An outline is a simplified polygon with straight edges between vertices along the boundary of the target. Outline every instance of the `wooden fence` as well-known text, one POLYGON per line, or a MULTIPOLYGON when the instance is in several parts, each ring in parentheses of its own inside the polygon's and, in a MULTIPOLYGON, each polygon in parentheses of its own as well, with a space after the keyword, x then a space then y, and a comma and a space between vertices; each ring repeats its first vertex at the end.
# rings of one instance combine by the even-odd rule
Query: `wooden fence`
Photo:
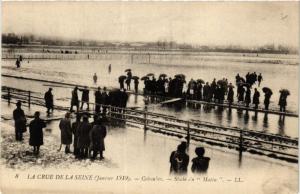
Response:
MULTIPOLYGON (((101 107, 101 114, 106 116, 112 123, 128 123, 142 126, 145 131, 149 130, 153 132, 185 139, 189 145, 191 141, 202 142, 214 146, 226 147, 226 148, 238 150, 241 157, 243 151, 247 151, 254 154, 265 155, 274 158, 282 159, 291 162, 298 162, 298 138, 293 138, 269 133, 230 127, 221 126, 210 123, 192 120, 183 120, 172 116, 148 111, 146 106, 144 110, 138 110, 127 108, 116 107, 108 105, 99 104, 101 107)), ((44 106, 44 99, 36 93, 31 91, 28 91, 2 86, 2 99, 7 100, 9 104, 14 103, 18 100, 25 101, 27 106, 30 108, 32 104, 40 106, 44 106)), ((62 110, 69 110, 69 107, 55 106, 55 109, 62 110)), ((84 114, 97 114, 93 111, 89 111, 84 114)), ((95 103, 90 103, 91 105, 95 106, 95 103)))

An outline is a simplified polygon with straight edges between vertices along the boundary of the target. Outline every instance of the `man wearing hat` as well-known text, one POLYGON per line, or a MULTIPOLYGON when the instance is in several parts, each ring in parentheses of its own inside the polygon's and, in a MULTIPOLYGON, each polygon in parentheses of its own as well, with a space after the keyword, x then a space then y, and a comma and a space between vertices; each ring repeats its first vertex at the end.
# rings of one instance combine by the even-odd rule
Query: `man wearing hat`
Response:
POLYGON ((47 108, 47 112, 48 116, 50 113, 50 109, 53 114, 53 99, 52 88, 49 88, 49 89, 45 94, 44 96, 46 108, 47 108))
POLYGON ((21 108, 21 101, 18 101, 16 105, 17 107, 13 112, 13 116, 15 123, 15 136, 17 141, 22 141, 23 139, 23 132, 27 131, 26 130, 26 118, 24 112, 21 108))
POLYGON ((98 89, 95 93, 94 96, 95 94, 95 111, 96 113, 100 113, 100 108, 101 108, 100 104, 102 104, 102 96, 101 89, 99 86, 98 89))

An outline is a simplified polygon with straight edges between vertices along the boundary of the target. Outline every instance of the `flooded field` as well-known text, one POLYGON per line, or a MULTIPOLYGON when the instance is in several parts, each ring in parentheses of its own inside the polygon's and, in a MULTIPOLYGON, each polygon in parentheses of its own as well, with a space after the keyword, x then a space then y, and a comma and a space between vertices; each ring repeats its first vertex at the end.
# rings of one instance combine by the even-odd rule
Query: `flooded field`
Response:
MULTIPOLYGON (((222 55, 214 56, 209 55, 196 57, 192 56, 177 56, 169 57, 155 56, 151 58, 151 64, 147 64, 147 59, 137 55, 132 65, 127 56, 117 55, 116 59, 104 58, 89 60, 85 59, 81 60, 24 60, 20 69, 15 69, 15 60, 4 60, 2 63, 2 73, 11 75, 29 77, 76 84, 95 86, 92 77, 95 72, 98 76, 98 81, 97 86, 105 87, 118 87, 118 77, 125 74, 124 69, 131 68, 134 75, 141 77, 149 73, 154 73, 157 78, 159 74, 164 73, 171 77, 181 72, 187 76, 186 80, 202 78, 201 79, 210 82, 215 78, 217 79, 228 78, 229 82, 235 83, 235 76, 238 72, 243 77, 248 72, 262 73, 263 79, 261 86, 254 85, 261 94, 260 101, 263 108, 263 96, 262 87, 269 87, 274 91, 271 100, 270 108, 278 108, 279 90, 283 88, 290 90, 291 94, 287 100, 287 110, 298 113, 298 65, 294 65, 298 57, 294 55, 267 55, 256 57, 252 55, 245 57, 238 55, 220 54, 222 55), (112 63, 112 70, 110 74, 108 71, 108 65, 112 63)), ((286 135, 294 137, 298 137, 298 118, 286 117, 285 120, 280 120, 278 115, 258 113, 257 115, 253 112, 238 112, 235 110, 229 113, 227 109, 221 110, 213 109, 209 111, 204 111, 203 108, 199 109, 184 108, 180 110, 153 105, 149 106, 150 111, 168 114, 174 114, 178 117, 184 119, 194 119, 223 125, 269 132, 277 134, 286 135)), ((25 89, 30 87, 41 94, 45 92, 49 86, 47 84, 23 80, 18 80, 3 77, 2 80, 3 85, 25 89)), ((55 87, 54 92, 55 98, 66 99, 56 104, 61 103, 65 105, 70 102, 65 98, 70 96, 71 88, 61 88, 55 87)), ((144 108, 144 98, 141 96, 130 95, 128 106, 144 108)), ((144 86, 143 82, 140 82, 139 88, 141 91, 144 86)), ((90 99, 93 99, 93 94, 90 92, 90 99)))

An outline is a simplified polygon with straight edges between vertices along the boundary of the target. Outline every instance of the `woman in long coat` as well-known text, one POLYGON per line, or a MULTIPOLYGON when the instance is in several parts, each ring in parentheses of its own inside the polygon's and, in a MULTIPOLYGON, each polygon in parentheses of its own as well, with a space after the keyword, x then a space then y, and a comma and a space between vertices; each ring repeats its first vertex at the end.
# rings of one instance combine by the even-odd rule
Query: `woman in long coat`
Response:
POLYGON ((100 159, 104 159, 103 154, 104 149, 105 151, 105 146, 104 139, 106 136, 107 132, 106 127, 102 125, 100 120, 98 119, 89 134, 91 145, 91 149, 93 150, 93 154, 92 159, 94 159, 97 157, 98 151, 100 154, 100 159))
POLYGON ((39 149, 42 144, 43 146, 43 131, 42 129, 46 127, 46 126, 45 122, 41 119, 39 118, 40 114, 41 113, 37 111, 34 115, 35 119, 30 122, 29 127, 30 134, 29 143, 30 146, 33 146, 34 150, 33 149, 34 154, 39 154, 39 149))
POLYGON ((65 118, 62 119, 59 124, 59 127, 61 131, 61 144, 62 144, 66 145, 65 149, 65 153, 70 153, 70 144, 72 144, 72 130, 71 123, 70 114, 69 112, 65 114, 65 118))

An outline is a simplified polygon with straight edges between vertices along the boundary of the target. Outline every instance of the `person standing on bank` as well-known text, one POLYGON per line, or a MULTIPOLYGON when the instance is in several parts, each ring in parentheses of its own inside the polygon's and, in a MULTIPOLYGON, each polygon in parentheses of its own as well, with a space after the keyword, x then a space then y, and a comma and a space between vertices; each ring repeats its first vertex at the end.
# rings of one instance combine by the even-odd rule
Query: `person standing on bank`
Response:
POLYGON ((101 89, 99 86, 98 88, 94 95, 95 95, 95 111, 97 114, 100 113, 100 110, 102 102, 102 96, 101 89))
POLYGON ((260 73, 257 78, 258 82, 258 87, 260 87, 261 82, 263 79, 262 75, 260 74, 262 73, 260 73))
POLYGON ((78 132, 77 132, 79 127, 81 123, 81 116, 82 115, 78 114, 76 116, 76 120, 73 124, 72 122, 72 132, 74 136, 73 150, 73 154, 74 154, 77 159, 79 155, 79 149, 77 143, 78 145, 78 132))
POLYGON ((104 149, 105 151, 105 146, 104 139, 106 136, 107 132, 106 127, 102 125, 101 120, 98 118, 94 125, 89 134, 90 142, 90 146, 93 152, 93 154, 92 159, 96 159, 98 153, 100 153, 100 160, 104 159, 103 154, 104 149))
POLYGON ((71 123, 70 114, 68 111, 65 115, 65 118, 61 119, 60 124, 59 122, 59 127, 61 131, 61 144, 66 145, 65 149, 65 153, 67 154, 70 153, 70 144, 72 144, 72 130, 71 123))
POLYGON ((272 95, 272 93, 273 92, 269 91, 265 93, 264 106, 265 104, 265 110, 268 110, 270 102, 270 99, 272 95))
POLYGON ((46 123, 41 119, 40 118, 40 112, 36 111, 34 115, 34 120, 31 121, 29 125, 30 136, 29 141, 29 145, 32 146, 33 146, 33 153, 37 155, 39 154, 40 146, 43 145, 43 128, 47 127, 46 126, 46 123))
POLYGON ((170 173, 181 174, 185 174, 187 173, 187 169, 189 161, 189 157, 186 153, 186 142, 185 144, 184 142, 179 145, 178 144, 177 150, 172 152, 170 158, 170 162, 171 164, 170 169, 170 173))
POLYGON ((245 100, 246 107, 249 107, 249 105, 251 102, 251 93, 250 86, 248 86, 246 91, 245 100))
POLYGON ((44 96, 46 108, 47 108, 47 115, 51 114, 50 113, 50 109, 53 114, 53 108, 54 110, 53 105, 54 107, 53 99, 52 88, 49 88, 49 89, 45 94, 44 96))
POLYGON ((138 79, 134 79, 134 83, 135 91, 136 95, 138 92, 138 87, 139 83, 138 79))
POLYGON ((93 78, 94 84, 98 83, 97 82, 98 77, 97 77, 96 73, 94 73, 93 78))
POLYGON ((92 127, 88 120, 88 116, 87 115, 83 115, 83 120, 82 122, 77 129, 77 134, 78 140, 77 145, 79 149, 79 158, 83 159, 88 157, 89 151, 90 140, 89 139, 89 134, 92 127))
POLYGON ((17 68, 20 68, 20 62, 18 58, 16 61, 16 64, 17 68))
POLYGON ((206 173, 209 166, 210 157, 204 157, 205 149, 202 147, 197 147, 195 150, 197 157, 193 158, 192 161, 192 165, 191 169, 193 173, 206 173))
POLYGON ((23 139, 23 133, 26 132, 26 118, 24 112, 21 108, 21 101, 18 101, 16 104, 17 108, 13 111, 13 118, 15 122, 15 135, 16 141, 22 141, 23 139))
POLYGON ((108 71, 110 75, 111 72, 111 64, 109 64, 108 71))
POLYGON ((72 92, 72 93, 71 103, 70 112, 73 112, 73 106, 76 106, 78 112, 79 106, 78 91, 78 87, 76 86, 72 92))
POLYGON ((229 105, 230 106, 231 106, 234 100, 234 93, 232 84, 230 82, 229 86, 228 95, 227 93, 227 98, 229 105))
POLYGON ((86 85, 84 88, 85 89, 80 89, 78 90, 82 91, 81 105, 81 109, 83 109, 83 106, 85 102, 87 105, 87 110, 89 110, 89 91, 86 85))
POLYGON ((287 93, 281 92, 278 105, 280 106, 280 110, 281 112, 285 112, 286 111, 287 101, 287 96, 289 95, 285 94, 287 93))
POLYGON ((259 108, 258 107, 259 102, 260 104, 259 100, 260 94, 257 90, 257 88, 255 88, 255 91, 253 97, 253 104, 255 104, 255 109, 259 108))

